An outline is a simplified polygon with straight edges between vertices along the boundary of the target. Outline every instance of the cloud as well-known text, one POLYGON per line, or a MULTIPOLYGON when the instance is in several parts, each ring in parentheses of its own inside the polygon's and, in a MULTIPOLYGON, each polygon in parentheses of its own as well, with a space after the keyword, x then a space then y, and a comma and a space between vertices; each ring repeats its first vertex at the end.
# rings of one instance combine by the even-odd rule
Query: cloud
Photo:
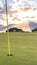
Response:
POLYGON ((24 6, 26 6, 37 7, 37 0, 11 0, 15 3, 17 3, 17 5, 24 6))
POLYGON ((3 7, 3 4, 1 0, 0 1, 0 7, 3 7))
POLYGON ((16 9, 20 7, 23 7, 25 3, 24 4, 24 0, 11 0, 14 2, 13 5, 13 9, 16 9))
POLYGON ((23 0, 21 0, 12 0, 15 2, 19 2, 23 0))
POLYGON ((23 4, 23 0, 13 0, 15 5, 16 2, 17 6, 18 6, 23 4))
POLYGON ((14 2, 12 5, 14 10, 18 9, 19 7, 23 6, 23 0, 13 0, 14 2))
POLYGON ((35 0, 31 0, 30 2, 29 0, 29 5, 35 7, 37 7, 37 3, 36 0, 34 1, 35 0))
POLYGON ((24 0, 25 4, 28 6, 37 7, 37 0, 24 0))

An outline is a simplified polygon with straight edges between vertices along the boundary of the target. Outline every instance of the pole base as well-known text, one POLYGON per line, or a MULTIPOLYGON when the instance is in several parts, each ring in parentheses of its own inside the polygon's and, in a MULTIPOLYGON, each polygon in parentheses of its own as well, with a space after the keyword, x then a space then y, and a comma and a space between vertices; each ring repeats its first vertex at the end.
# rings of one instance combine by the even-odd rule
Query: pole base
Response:
POLYGON ((14 56, 12 54, 8 54, 7 56, 14 56))

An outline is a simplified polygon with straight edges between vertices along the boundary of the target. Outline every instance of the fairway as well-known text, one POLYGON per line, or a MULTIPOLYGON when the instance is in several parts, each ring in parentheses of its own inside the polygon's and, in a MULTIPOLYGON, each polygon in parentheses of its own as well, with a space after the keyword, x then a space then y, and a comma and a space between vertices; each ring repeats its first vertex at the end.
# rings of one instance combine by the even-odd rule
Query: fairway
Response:
POLYGON ((0 65, 37 65, 37 32, 32 33, 34 32, 29 33, 19 32, 12 32, 14 33, 10 33, 10 44, 11 50, 11 54, 13 54, 13 56, 7 56, 8 52, 8 46, 7 33, 0 33, 0 65))

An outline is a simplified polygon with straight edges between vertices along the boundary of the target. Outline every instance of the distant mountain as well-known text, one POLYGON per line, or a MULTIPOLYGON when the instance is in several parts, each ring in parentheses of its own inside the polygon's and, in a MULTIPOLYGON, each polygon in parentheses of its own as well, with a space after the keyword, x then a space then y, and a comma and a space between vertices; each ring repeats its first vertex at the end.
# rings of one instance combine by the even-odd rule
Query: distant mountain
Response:
POLYGON ((37 28, 36 28, 31 31, 33 32, 37 32, 37 28))
MULTIPOLYGON (((8 29, 12 29, 10 28, 14 29, 13 28, 21 29, 21 30, 26 32, 27 31, 31 32, 33 29, 37 28, 37 23, 31 22, 25 21, 27 22, 23 22, 19 24, 12 24, 8 25, 8 29)), ((3 29, 6 33, 7 27, 7 26, 0 25, 0 31, 3 31, 3 29)))
POLYGON ((37 28, 37 23, 35 22, 31 22, 30 20, 29 25, 30 29, 32 30, 36 28, 37 28))
POLYGON ((4 26, 5 25, 0 25, 0 31, 4 26))

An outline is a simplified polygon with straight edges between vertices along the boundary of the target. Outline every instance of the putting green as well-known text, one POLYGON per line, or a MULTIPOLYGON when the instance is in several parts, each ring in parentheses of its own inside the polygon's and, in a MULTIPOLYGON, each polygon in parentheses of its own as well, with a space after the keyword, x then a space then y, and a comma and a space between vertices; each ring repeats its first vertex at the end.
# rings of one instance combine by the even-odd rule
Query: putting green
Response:
POLYGON ((34 32, 29 33, 25 33, 21 32, 23 33, 19 32, 18 33, 16 32, 12 32, 14 33, 10 33, 10 48, 11 52, 10 50, 11 54, 13 54, 13 56, 7 56, 8 52, 8 46, 7 33, 0 33, 0 65, 37 65, 37 32, 33 33, 34 32))

